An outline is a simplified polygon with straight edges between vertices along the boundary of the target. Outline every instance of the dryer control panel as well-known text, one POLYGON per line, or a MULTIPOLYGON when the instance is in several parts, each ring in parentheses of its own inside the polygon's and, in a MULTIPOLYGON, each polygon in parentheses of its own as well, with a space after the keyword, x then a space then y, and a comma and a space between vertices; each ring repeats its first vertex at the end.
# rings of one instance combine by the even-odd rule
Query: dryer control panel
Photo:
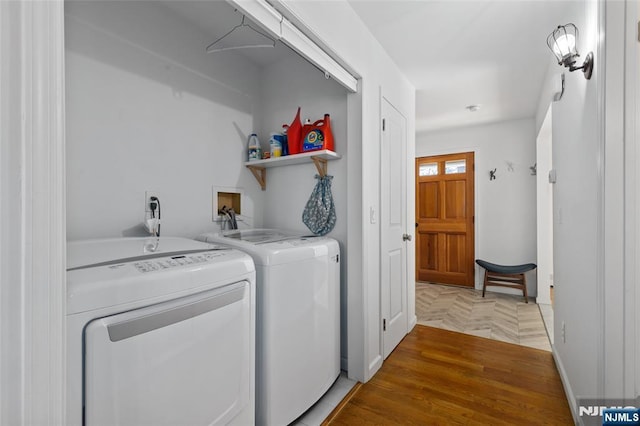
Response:
POLYGON ((225 253, 217 252, 211 252, 209 253, 201 253, 190 255, 179 255, 161 259, 140 261, 133 263, 134 266, 138 271, 143 273, 169 269, 182 266, 208 262, 217 257, 223 256, 225 253))

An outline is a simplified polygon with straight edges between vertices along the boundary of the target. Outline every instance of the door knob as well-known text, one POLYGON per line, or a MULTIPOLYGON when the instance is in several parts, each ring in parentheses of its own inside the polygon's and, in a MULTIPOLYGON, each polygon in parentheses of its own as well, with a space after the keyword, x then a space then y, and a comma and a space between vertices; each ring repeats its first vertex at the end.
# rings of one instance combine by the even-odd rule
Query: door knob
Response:
POLYGON ((408 234, 403 234, 403 241, 410 241, 412 240, 412 236, 408 234))

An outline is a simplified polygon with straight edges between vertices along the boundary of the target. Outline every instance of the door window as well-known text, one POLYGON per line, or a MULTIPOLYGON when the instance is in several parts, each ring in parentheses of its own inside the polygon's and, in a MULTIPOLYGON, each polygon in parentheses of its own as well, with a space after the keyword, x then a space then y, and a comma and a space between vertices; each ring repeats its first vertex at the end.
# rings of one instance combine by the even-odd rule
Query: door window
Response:
POLYGON ((438 173, 438 163, 434 162, 434 163, 419 164, 419 176, 430 176, 437 175, 438 173))
POLYGON ((446 161, 445 164, 445 174, 454 174, 465 173, 466 171, 466 160, 464 159, 459 159, 461 160, 456 160, 446 161))

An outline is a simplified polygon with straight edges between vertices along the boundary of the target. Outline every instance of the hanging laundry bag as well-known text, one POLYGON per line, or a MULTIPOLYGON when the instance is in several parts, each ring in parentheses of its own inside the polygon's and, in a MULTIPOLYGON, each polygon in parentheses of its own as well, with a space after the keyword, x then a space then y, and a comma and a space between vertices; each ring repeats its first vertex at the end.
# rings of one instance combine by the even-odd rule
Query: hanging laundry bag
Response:
POLYGON ((332 176, 327 175, 323 177, 316 175, 315 177, 318 181, 305 207, 302 217, 303 222, 309 229, 313 233, 320 236, 325 235, 331 231, 335 227, 336 217, 335 208, 332 196, 331 187, 332 176))

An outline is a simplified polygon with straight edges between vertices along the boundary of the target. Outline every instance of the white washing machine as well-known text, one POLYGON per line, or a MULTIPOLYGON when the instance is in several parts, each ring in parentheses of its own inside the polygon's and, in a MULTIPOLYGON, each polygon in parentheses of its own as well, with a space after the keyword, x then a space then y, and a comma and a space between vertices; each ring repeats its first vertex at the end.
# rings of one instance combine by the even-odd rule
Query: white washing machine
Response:
POLYGON ((256 410, 257 424, 280 426, 289 424, 311 407, 329 389, 340 373, 340 278, 339 245, 334 239, 321 237, 305 237, 300 234, 268 229, 231 230, 218 234, 203 234, 198 238, 204 241, 228 244, 251 255, 256 265, 257 281, 257 325, 256 410))
POLYGON ((255 269, 252 259, 240 251, 186 239, 162 237, 158 239, 128 238, 68 242, 67 296, 68 384, 67 422, 74 425, 199 425, 226 424, 249 425, 255 422, 255 269))

